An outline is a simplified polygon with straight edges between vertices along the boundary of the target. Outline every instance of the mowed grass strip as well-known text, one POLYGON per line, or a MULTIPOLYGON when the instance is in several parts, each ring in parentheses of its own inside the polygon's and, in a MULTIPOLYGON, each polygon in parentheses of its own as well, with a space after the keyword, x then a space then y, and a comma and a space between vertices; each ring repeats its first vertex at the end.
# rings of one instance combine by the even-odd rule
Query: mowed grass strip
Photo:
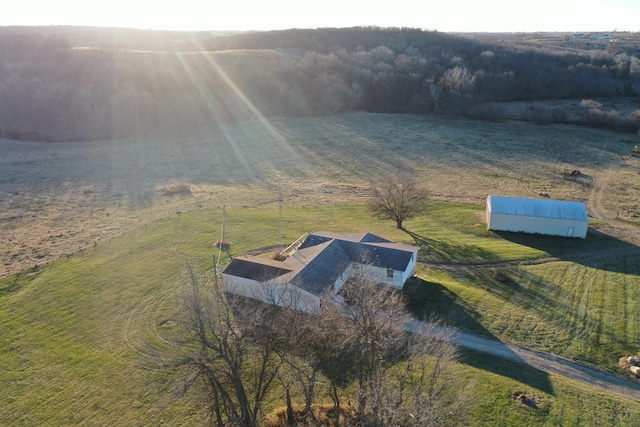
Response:
POLYGON ((476 401, 469 411, 469 422, 464 425, 485 426, 576 426, 624 426, 631 427, 640 422, 640 405, 633 401, 615 396, 586 385, 554 375, 550 375, 516 363, 465 350, 462 354, 463 368, 456 374, 473 383, 476 401), (526 395, 527 401, 518 400, 517 395, 526 395))
MULTIPOLYGON (((219 252, 213 245, 221 236, 223 217, 220 207, 172 215, 32 272, 0 280, 0 385, 6 398, 0 420, 2 425, 183 425, 202 421, 202 414, 185 400, 175 398, 175 373, 163 364, 175 351, 171 324, 179 318, 181 290, 186 284, 183 265, 194 262, 202 272, 210 271, 219 252)), ((632 257, 618 264, 606 258, 607 269, 599 265, 585 266, 568 261, 520 266, 508 264, 508 274, 517 286, 496 282, 491 277, 492 266, 474 267, 474 263, 510 259, 510 254, 518 253, 517 259, 535 260, 548 255, 539 240, 535 248, 484 230, 480 218, 484 206, 434 202, 430 212, 405 224, 410 231, 429 238, 430 245, 420 252, 427 260, 447 262, 445 266, 420 267, 419 273, 427 280, 426 288, 438 289, 449 298, 450 313, 458 316, 458 326, 571 355, 578 345, 570 336, 551 344, 554 332, 571 328, 578 337, 597 335, 596 343, 608 353, 612 349, 632 348, 637 342, 637 328, 627 326, 628 321, 638 321, 631 299, 639 297, 633 279, 638 273, 638 259, 632 257), (605 338, 608 330, 616 331, 617 342, 605 338), (615 292, 600 283, 620 283, 615 292), (572 292, 576 279, 585 290, 572 292), (447 260, 445 248, 454 254, 455 260, 447 260), (461 263, 465 267, 455 268, 451 263, 461 263)), ((229 257, 252 251, 269 253, 274 245, 288 244, 306 231, 373 232, 393 241, 413 244, 413 239, 390 222, 371 219, 364 205, 330 205, 309 207, 284 207, 281 218, 278 206, 247 208, 230 206, 225 208, 225 239, 234 243, 229 253, 222 253, 221 264, 227 265, 229 257)), ((555 407, 570 407, 579 396, 595 404, 594 415, 600 410, 596 392, 575 393, 575 385, 558 378, 544 379, 544 386, 530 384, 511 373, 485 366, 477 371, 472 358, 458 367, 463 378, 481 377, 474 389, 480 406, 491 404, 496 407, 489 420, 509 420, 529 416, 508 397, 519 389, 537 386, 555 407), (502 378, 511 378, 499 392, 484 391, 484 382, 495 383, 502 378), (567 390, 568 400, 558 390, 567 390)), ((630 420, 639 421, 633 405, 621 398, 608 397, 606 402, 630 420)), ((562 416, 553 409, 532 417, 535 426, 562 416)), ((587 351, 587 360, 602 360, 587 351)), ((564 255, 575 256, 568 247, 564 255)))
POLYGON ((500 267, 509 280, 501 282, 494 277, 495 268, 475 269, 466 268, 444 269, 439 266, 426 269, 420 273, 445 287, 460 303, 451 309, 473 312, 479 320, 475 327, 488 332, 495 337, 511 342, 564 355, 569 358, 616 371, 619 357, 637 353, 640 340, 640 311, 637 307, 640 300, 640 255, 621 256, 625 269, 621 271, 603 270, 596 266, 564 261, 556 261, 535 265, 500 267))

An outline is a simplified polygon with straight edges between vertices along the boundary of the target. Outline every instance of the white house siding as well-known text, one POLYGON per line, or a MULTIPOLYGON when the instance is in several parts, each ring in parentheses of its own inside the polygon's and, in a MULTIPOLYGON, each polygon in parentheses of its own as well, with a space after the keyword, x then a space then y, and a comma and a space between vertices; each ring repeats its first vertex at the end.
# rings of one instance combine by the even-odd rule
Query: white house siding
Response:
POLYGON ((227 275, 223 274, 223 284, 225 292, 244 297, 261 301, 265 303, 274 304, 279 306, 292 308, 304 312, 311 313, 319 309, 320 305, 320 299, 319 297, 287 283, 264 283, 250 279, 227 275))
POLYGON ((417 261, 417 254, 413 252, 410 262, 405 271, 401 272, 396 272, 396 274, 400 273, 401 276, 398 281, 395 282, 399 284, 395 286, 401 288, 402 288, 408 279, 414 275, 416 267, 417 261))
POLYGON ((383 284, 397 286, 393 281, 393 279, 389 279, 386 274, 387 270, 367 264, 353 262, 347 267, 333 285, 334 285, 334 293, 338 293, 350 278, 361 277, 383 284))
POLYGON ((349 278, 353 277, 359 273, 360 264, 355 264, 355 263, 348 266, 343 272, 333 285, 333 292, 337 295, 349 278))
POLYGON ((377 282, 378 283, 395 287, 402 290, 404 284, 414 273, 417 260, 414 254, 410 264, 405 271, 391 270, 394 273, 389 277, 387 268, 373 266, 368 264, 356 263, 351 264, 344 271, 334 284, 334 292, 337 294, 349 278, 360 276, 377 282))

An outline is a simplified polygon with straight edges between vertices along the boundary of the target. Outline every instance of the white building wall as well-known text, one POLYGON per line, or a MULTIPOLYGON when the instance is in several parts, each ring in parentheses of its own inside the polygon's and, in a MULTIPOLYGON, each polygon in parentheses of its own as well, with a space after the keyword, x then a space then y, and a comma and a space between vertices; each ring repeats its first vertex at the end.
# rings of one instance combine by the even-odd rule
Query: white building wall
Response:
POLYGON ((335 294, 339 292, 349 278, 359 276, 376 281, 375 282, 395 287, 401 290, 405 282, 414 274, 417 261, 415 253, 406 271, 390 270, 392 276, 389 276, 389 272, 387 268, 376 267, 368 264, 354 263, 350 264, 336 281, 334 285, 335 294))
POLYGON ((343 272, 339 278, 335 281, 333 290, 334 294, 338 294, 348 279, 356 274, 356 272, 359 272, 359 264, 351 264, 346 268, 345 268, 343 272))
POLYGON ((274 304, 283 307, 289 307, 304 312, 311 313, 319 309, 320 305, 320 298, 288 283, 265 283, 243 278, 223 274, 223 285, 226 292, 236 295, 261 301, 265 303, 274 304))
POLYGON ((414 275, 417 263, 417 253, 413 253, 412 257, 408 266, 405 272, 402 272, 402 273, 398 287, 402 288, 408 279, 410 278, 414 275))
POLYGON ((256 281, 239 277, 222 274, 223 278, 223 287, 226 292, 243 297, 256 299, 254 298, 260 286, 260 283, 256 281))
POLYGON ((519 232, 531 233, 569 237, 585 238, 587 233, 588 223, 584 221, 555 218, 546 218, 517 215, 512 215, 493 213, 488 210, 487 213, 488 230, 519 232))

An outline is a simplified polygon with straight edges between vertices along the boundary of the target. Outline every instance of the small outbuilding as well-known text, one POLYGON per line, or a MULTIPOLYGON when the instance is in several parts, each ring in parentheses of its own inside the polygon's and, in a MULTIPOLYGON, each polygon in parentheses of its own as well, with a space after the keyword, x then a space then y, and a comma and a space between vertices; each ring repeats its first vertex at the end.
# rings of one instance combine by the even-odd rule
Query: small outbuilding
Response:
POLYGON ((500 231, 518 232, 578 238, 586 238, 589 220, 585 204, 580 202, 563 201, 544 199, 521 198, 491 195, 487 198, 486 209, 487 226, 489 230, 500 231))

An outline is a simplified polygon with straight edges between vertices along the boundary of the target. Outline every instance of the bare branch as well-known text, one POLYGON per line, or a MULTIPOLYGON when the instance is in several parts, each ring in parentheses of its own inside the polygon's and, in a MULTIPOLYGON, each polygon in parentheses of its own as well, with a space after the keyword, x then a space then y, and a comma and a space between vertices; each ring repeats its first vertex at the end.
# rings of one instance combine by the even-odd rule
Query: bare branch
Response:
POLYGON ((427 192, 417 184, 417 182, 411 176, 397 177, 392 177, 388 176, 376 184, 371 186, 372 198, 369 204, 369 209, 375 217, 382 219, 387 219, 395 221, 397 228, 402 230, 404 221, 412 218, 420 214, 425 211, 427 200, 427 192))

